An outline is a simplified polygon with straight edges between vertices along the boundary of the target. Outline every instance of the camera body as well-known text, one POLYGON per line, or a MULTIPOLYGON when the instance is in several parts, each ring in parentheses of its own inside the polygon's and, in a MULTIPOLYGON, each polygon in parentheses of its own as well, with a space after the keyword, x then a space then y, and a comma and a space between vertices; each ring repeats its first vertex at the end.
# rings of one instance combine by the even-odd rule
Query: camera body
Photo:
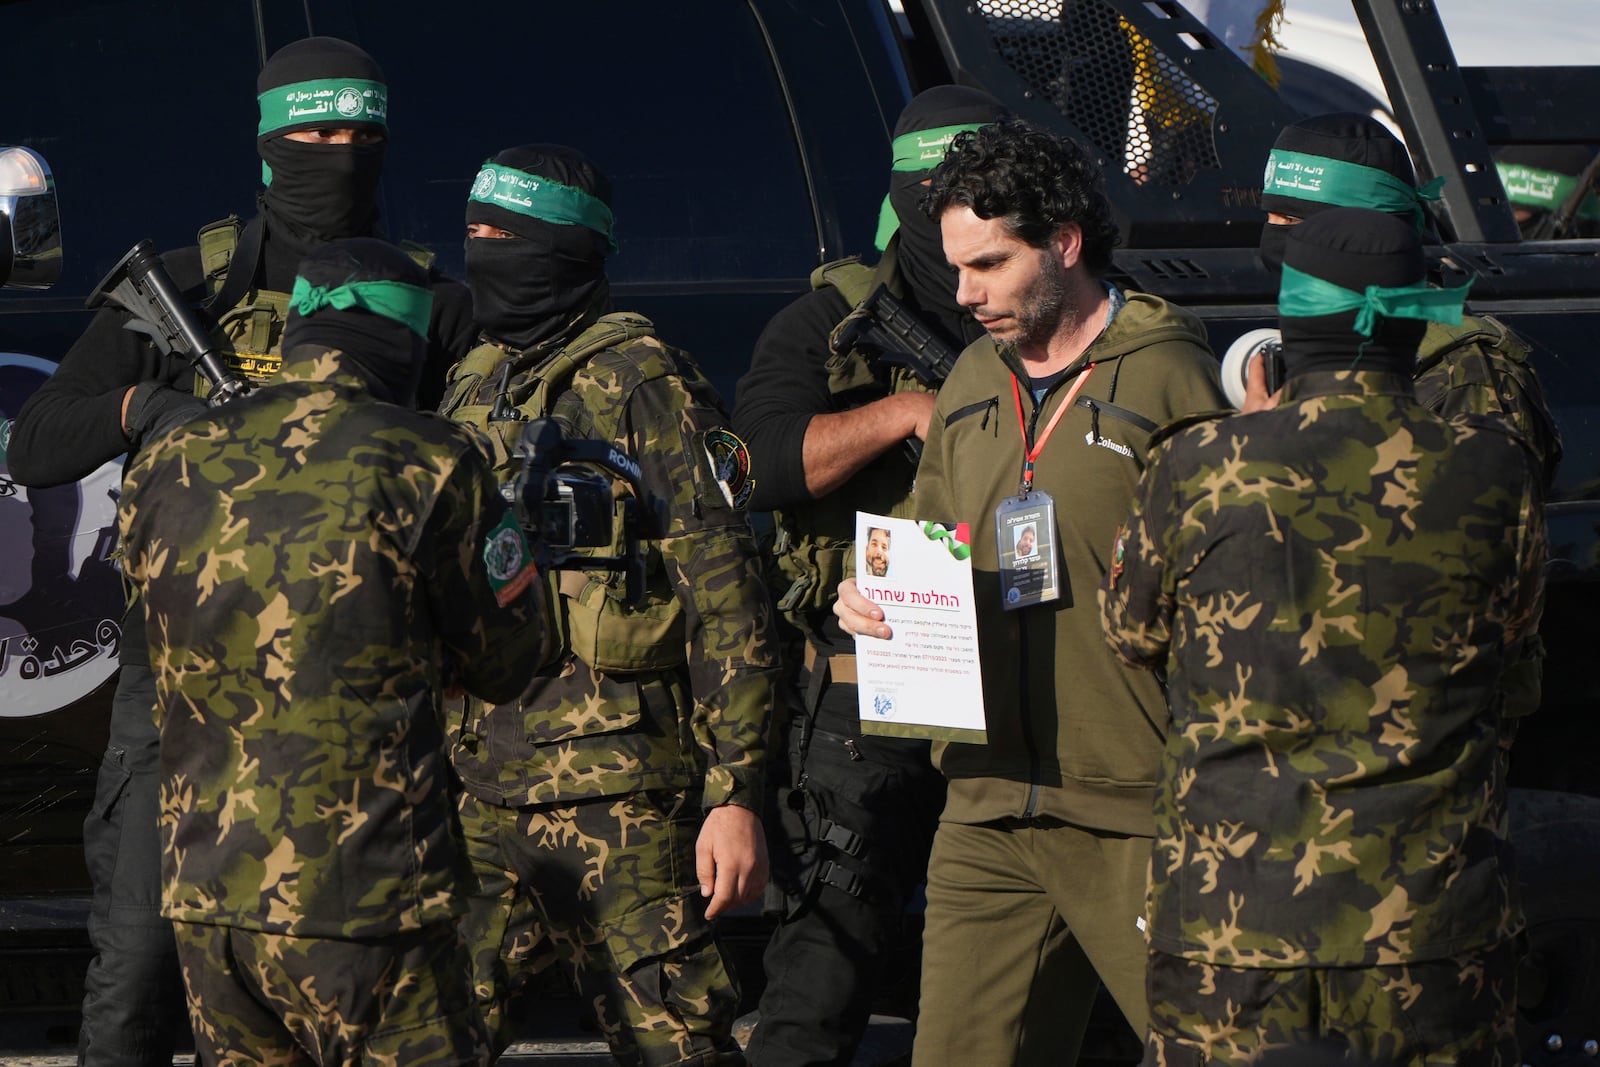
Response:
MULTIPOLYGON (((543 492, 536 500, 524 501, 519 518, 531 536, 553 549, 594 548, 611 545, 614 533, 614 512, 612 491, 608 479, 595 472, 568 465, 548 474, 543 492)), ((512 491, 512 504, 519 503, 512 491)))
POLYGON ((626 576, 625 598, 637 602, 644 589, 644 564, 639 542, 643 533, 645 492, 638 463, 607 442, 569 438, 569 427, 555 418, 528 420, 512 453, 520 465, 514 478, 503 487, 524 530, 530 535, 544 568, 618 571, 626 576), (623 550, 619 556, 598 556, 579 551, 615 545, 618 521, 622 524, 623 550), (633 491, 618 507, 613 489, 613 477, 622 479, 633 491))

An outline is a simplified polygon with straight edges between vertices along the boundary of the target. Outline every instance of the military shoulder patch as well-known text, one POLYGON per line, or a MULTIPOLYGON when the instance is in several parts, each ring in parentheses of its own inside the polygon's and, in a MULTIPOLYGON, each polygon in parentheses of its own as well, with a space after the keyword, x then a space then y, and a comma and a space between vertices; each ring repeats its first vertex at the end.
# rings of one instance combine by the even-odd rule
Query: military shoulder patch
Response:
POLYGON ((713 480, 720 490, 726 505, 736 510, 744 510, 755 486, 748 448, 741 438, 728 429, 719 427, 707 430, 698 435, 700 451, 713 480))
POLYGON ((1119 530, 1114 546, 1112 558, 1112 565, 1108 577, 1108 586, 1114 589, 1124 570, 1125 561, 1127 530, 1124 528, 1119 530))
POLYGON ((483 554, 491 587, 500 606, 505 607, 526 590, 537 576, 537 569, 525 535, 514 515, 508 512, 499 524, 487 534, 483 554))

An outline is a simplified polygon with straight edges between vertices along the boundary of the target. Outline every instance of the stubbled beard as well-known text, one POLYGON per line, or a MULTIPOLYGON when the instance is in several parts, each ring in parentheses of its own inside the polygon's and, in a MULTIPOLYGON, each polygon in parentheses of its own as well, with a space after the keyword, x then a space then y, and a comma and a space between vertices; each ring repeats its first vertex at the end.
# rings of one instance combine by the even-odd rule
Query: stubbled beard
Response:
POLYGON ((991 333, 995 341, 1015 347, 1024 346, 1030 347, 1043 346, 1058 331, 1070 332, 1076 329, 1081 313, 1079 308, 1069 303, 1066 284, 1066 271, 1057 264, 1048 250, 1040 250, 1041 272, 1035 284, 1022 294, 1020 305, 1012 315, 1012 326, 1006 331, 1010 336, 1004 337, 991 333))

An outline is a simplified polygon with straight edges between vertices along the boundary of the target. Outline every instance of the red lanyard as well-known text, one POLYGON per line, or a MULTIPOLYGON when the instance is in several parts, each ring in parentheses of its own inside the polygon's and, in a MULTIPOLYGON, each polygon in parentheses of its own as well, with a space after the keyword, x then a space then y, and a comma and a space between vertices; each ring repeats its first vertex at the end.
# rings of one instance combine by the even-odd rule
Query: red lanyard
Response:
POLYGON ((1054 429, 1068 409, 1072 407, 1076 397, 1096 365, 1090 362, 1077 377, 1066 396, 1031 449, 1027 448, 1027 428, 1020 393, 1020 385, 1016 375, 1012 373, 1014 397, 1021 435, 1025 446, 1025 462, 1022 475, 1020 495, 1026 495, 1031 489, 1034 472, 1034 464, 1054 429))

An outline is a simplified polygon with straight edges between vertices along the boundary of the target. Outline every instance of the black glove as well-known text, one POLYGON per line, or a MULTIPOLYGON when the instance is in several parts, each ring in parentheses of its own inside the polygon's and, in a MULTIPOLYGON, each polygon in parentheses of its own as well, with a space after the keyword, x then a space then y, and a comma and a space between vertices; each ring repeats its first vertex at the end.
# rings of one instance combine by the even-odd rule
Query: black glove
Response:
POLYGON ((136 386, 129 402, 126 418, 128 436, 134 453, 181 425, 206 414, 209 408, 202 399, 157 381, 145 381, 136 386))

